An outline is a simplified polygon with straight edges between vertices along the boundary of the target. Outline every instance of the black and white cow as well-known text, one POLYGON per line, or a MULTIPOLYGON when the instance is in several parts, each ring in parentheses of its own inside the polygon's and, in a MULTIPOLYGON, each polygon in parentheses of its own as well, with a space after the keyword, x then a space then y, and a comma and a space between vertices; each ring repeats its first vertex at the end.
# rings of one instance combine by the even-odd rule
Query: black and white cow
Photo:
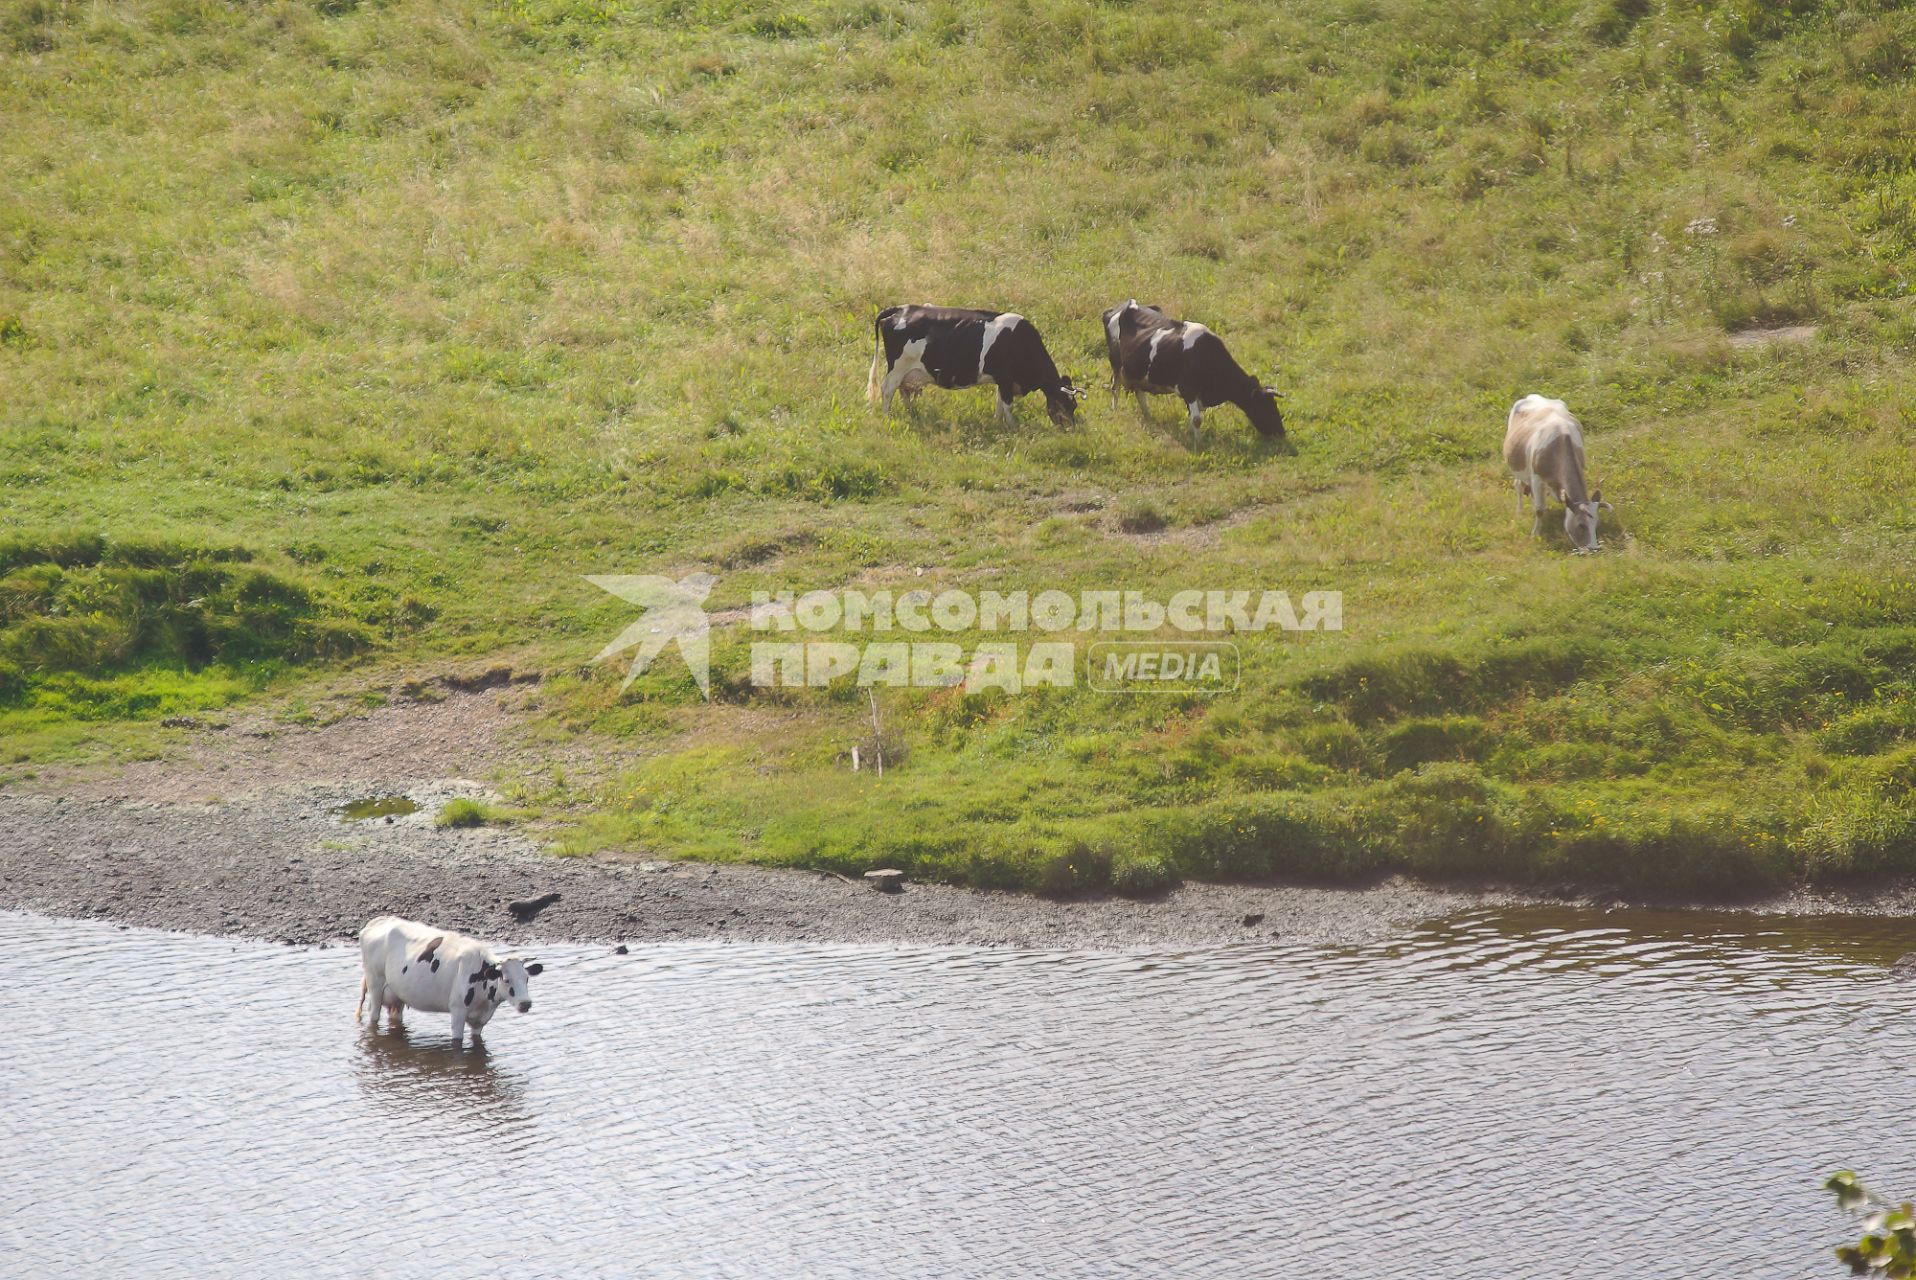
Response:
POLYGON ((931 383, 951 389, 987 384, 996 386, 999 418, 1009 427, 1013 399, 1033 391, 1043 392, 1052 422, 1064 427, 1073 425, 1079 392, 1069 378, 1061 375, 1034 325, 1016 313, 917 305, 884 308, 875 318, 876 350, 868 381, 868 396, 889 411, 893 394, 901 390, 909 397, 931 383))
POLYGON ((1229 403, 1239 407, 1262 437, 1281 437, 1284 433, 1283 420, 1275 401, 1275 391, 1242 370, 1220 339, 1202 324, 1175 320, 1156 308, 1131 300, 1104 313, 1103 317, 1112 372, 1111 393, 1114 409, 1121 390, 1135 393, 1140 411, 1148 416, 1146 394, 1175 394, 1187 403, 1193 444, 1197 444, 1203 410, 1229 403))

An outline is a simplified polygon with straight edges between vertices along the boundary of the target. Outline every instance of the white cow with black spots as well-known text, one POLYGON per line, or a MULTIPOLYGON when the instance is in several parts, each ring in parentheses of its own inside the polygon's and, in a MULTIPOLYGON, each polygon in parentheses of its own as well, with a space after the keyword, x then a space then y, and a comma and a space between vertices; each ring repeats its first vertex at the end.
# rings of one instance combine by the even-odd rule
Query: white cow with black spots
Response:
POLYGON ((1147 394, 1176 395, 1186 403, 1193 448, 1199 443, 1202 416, 1206 410, 1228 404, 1239 408, 1260 436, 1276 439, 1285 435, 1283 417, 1276 403, 1276 391, 1242 369, 1216 333, 1199 323, 1173 319, 1159 308, 1130 300, 1103 313, 1110 367, 1112 405, 1115 410, 1122 390, 1135 393, 1140 413, 1148 419, 1147 394))
POLYGON ((542 965, 513 956, 501 959, 490 947, 465 935, 392 916, 381 916, 370 921, 360 932, 363 972, 360 1004, 354 1014, 357 1019, 371 1001, 369 1025, 377 1026, 382 1007, 396 1024, 405 1008, 449 1014, 453 1041, 463 1042, 466 1027, 471 1026, 475 1040, 501 1004, 512 1003, 521 1014, 530 1011, 529 977, 541 973, 542 965))
POLYGON ((999 420, 1007 427, 1013 426, 1011 404, 1032 391, 1042 392, 1051 421, 1062 427, 1072 426, 1080 393, 1069 378, 1059 372, 1036 327, 1019 313, 905 304, 880 310, 875 321, 875 352, 868 379, 868 398, 889 413, 894 394, 914 395, 930 384, 950 389, 988 385, 996 388, 999 420))

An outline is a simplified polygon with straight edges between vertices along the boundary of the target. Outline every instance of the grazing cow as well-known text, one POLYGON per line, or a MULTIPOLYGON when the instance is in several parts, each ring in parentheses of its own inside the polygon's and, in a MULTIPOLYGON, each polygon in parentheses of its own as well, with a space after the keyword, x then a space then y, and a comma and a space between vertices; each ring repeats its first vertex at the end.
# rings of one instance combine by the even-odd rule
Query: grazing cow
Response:
POLYGON ((1517 401, 1510 412, 1503 452, 1514 479, 1521 511, 1527 494, 1534 512, 1533 536, 1542 534, 1546 494, 1554 494, 1565 506, 1564 528, 1574 548, 1582 553, 1596 550, 1599 510, 1611 509, 1598 492, 1586 494, 1584 446, 1579 423, 1562 401, 1531 394, 1517 401))
POLYGON ((1014 425, 1010 407, 1015 398, 1033 391, 1043 392, 1052 422, 1067 428, 1075 423, 1076 400, 1082 395, 1069 379, 1059 373, 1035 326, 1016 313, 916 305, 887 307, 875 317, 876 350, 868 381, 868 397, 889 411, 893 394, 901 390, 909 397, 931 383, 951 390, 990 383, 996 387, 998 414, 1005 426, 1014 425))
POLYGON ((1143 305, 1133 299, 1103 314, 1111 372, 1111 397, 1115 409, 1121 390, 1135 393, 1140 411, 1148 417, 1147 394, 1175 394, 1187 404, 1193 445, 1199 441, 1201 417, 1206 408, 1229 404, 1237 406, 1262 437, 1283 437, 1284 429, 1274 390, 1242 370, 1220 339, 1203 324, 1174 320, 1156 307, 1143 305))
POLYGON ((371 997, 370 1025, 377 1026, 382 1007, 396 1024, 404 1007, 449 1014, 453 1040, 462 1043, 466 1026, 471 1025, 475 1040, 500 1005, 511 1002, 521 1014, 531 1010, 528 978, 542 972, 542 965, 515 957, 500 959, 487 945, 459 934, 390 915, 372 919, 360 932, 363 972, 357 1019, 371 997))

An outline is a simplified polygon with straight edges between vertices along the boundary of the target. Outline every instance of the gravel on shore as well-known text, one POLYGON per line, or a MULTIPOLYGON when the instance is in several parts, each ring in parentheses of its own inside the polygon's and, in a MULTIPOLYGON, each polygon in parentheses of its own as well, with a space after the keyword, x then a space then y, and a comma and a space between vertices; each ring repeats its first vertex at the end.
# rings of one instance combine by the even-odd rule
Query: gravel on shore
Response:
MULTIPOLYGON (((432 698, 411 698, 314 726, 286 726, 260 716, 190 727, 164 756, 108 767, 43 769, 0 784, 0 908, 304 944, 351 938, 371 916, 394 912, 501 941, 656 941, 724 938, 748 941, 1075 948, 1138 948, 1262 941, 1362 943, 1389 937, 1423 921, 1467 911, 1564 900, 1518 890, 1439 888, 1399 878, 1363 888, 1193 884, 1151 901, 1104 898, 1067 902, 924 883, 890 895, 828 873, 611 857, 559 858, 513 828, 444 829, 432 817, 452 797, 489 798, 488 788, 464 778, 589 773, 596 763, 583 745, 530 747, 516 730, 537 702, 538 689, 499 667, 472 679, 441 679, 432 698), (388 795, 407 795, 418 812, 353 822, 338 811, 348 803, 388 795), (561 897, 530 921, 516 920, 505 904, 553 893, 561 897)), ((1916 886, 1846 896, 1801 892, 1743 905, 1743 909, 1794 914, 1916 912, 1916 886)))
POLYGON ((1110 898, 1066 902, 922 883, 890 895, 827 873, 746 866, 556 857, 511 830, 436 828, 431 813, 446 799, 481 788, 444 780, 397 788, 423 804, 418 814, 346 821, 337 808, 365 796, 365 788, 314 786, 281 788, 232 803, 184 806, 135 801, 0 793, 0 907, 209 934, 259 937, 303 944, 350 938, 369 917, 390 912, 505 941, 654 941, 695 939, 1029 947, 1116 948, 1278 939, 1329 943, 1373 941, 1424 919, 1526 900, 1519 894, 1444 891, 1397 880, 1367 889, 1192 885, 1150 902, 1110 898), (555 892, 561 897, 527 924, 515 921, 505 904, 555 892))

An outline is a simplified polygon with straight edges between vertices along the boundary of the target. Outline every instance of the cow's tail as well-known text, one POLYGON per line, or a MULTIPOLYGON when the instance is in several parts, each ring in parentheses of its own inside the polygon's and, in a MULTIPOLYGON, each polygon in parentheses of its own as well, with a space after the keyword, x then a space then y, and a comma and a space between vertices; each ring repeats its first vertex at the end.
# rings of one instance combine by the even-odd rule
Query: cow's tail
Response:
POLYGON ((885 359, 881 312, 879 318, 874 324, 875 351, 868 377, 867 398, 870 403, 877 404, 881 398, 881 380, 885 359))
POLYGON ((368 979, 362 970, 362 978, 359 995, 359 1001, 354 1014, 355 1021, 359 1020, 363 1015, 366 996, 368 992, 368 979))

